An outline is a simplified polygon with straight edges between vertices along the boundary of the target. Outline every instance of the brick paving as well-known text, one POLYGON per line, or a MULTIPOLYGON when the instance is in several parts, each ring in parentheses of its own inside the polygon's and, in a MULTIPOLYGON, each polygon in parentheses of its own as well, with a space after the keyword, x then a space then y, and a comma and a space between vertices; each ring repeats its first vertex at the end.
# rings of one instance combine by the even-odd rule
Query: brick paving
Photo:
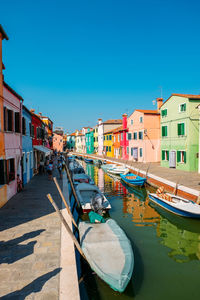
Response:
MULTIPOLYGON (((62 207, 61 200, 59 196, 54 182, 47 179, 47 175, 36 175, 25 187, 23 191, 17 194, 12 198, 8 202, 5 206, 0 209, 0 299, 37 299, 50 300, 59 299, 59 284, 60 262, 60 248, 61 242, 60 238, 61 230, 61 226, 60 221, 46 196, 50 192, 60 209, 62 207)), ((58 177, 57 170, 53 173, 58 177)), ((60 185, 63 183, 58 179, 60 185)))

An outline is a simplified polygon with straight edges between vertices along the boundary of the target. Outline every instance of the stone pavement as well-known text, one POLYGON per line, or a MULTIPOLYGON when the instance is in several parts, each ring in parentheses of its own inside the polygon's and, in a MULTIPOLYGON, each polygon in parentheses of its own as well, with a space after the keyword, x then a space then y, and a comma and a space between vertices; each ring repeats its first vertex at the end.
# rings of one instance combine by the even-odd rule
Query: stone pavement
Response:
MULTIPOLYGON (((150 163, 152 164, 146 163, 132 162, 125 160, 108 157, 105 157, 105 159, 110 160, 116 162, 124 163, 131 166, 132 167, 141 170, 146 171, 149 166, 148 174, 149 173, 173 182, 175 183, 178 181, 180 186, 181 185, 182 185, 195 190, 200 191, 200 174, 196 172, 191 172, 179 170, 172 168, 168 168, 162 167, 161 168, 160 163, 150 163)), ((90 154, 86 156, 103 159, 103 157, 98 155, 97 155, 90 154)), ((74 152, 75 155, 82 155, 82 153, 76 153, 74 152)))
MULTIPOLYGON (((25 187, 23 191, 15 195, 5 206, 0 209, 0 299, 8 299, 19 300, 23 299, 52 300, 59 299, 59 275, 61 270, 60 265, 61 226, 60 221, 57 215, 46 196, 50 192, 60 209, 62 207, 61 200, 59 196, 54 182, 47 179, 47 175, 36 175, 25 187)), ((58 179, 60 186, 63 182, 58 179)), ((53 172, 57 173, 57 169, 53 172)))

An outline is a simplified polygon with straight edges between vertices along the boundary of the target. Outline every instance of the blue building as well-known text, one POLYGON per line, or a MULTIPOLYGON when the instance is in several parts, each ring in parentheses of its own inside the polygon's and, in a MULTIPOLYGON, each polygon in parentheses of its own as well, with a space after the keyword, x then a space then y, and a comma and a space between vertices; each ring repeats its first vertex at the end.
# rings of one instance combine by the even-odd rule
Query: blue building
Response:
POLYGON ((23 181, 23 183, 24 185, 28 183, 33 176, 33 149, 31 133, 31 124, 32 116, 30 111, 23 105, 22 114, 22 150, 23 154, 22 161, 23 181))

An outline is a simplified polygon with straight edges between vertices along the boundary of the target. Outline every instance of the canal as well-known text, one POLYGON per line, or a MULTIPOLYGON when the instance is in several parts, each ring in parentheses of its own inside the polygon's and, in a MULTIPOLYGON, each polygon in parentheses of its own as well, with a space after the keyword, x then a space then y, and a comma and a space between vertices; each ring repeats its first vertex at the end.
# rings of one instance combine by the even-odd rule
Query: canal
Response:
POLYGON ((200 230, 200 221, 190 220, 173 215, 163 210, 153 206, 149 203, 148 194, 149 188, 144 189, 131 188, 122 183, 117 177, 111 177, 100 168, 83 162, 83 165, 87 173, 94 179, 95 183, 105 195, 111 204, 110 217, 117 221, 117 222, 125 232, 132 244, 135 262, 133 274, 132 278, 124 293, 121 294, 112 290, 112 289, 94 274, 92 278, 96 284, 91 284, 91 278, 85 278, 85 285, 90 299, 113 300, 131 299, 142 300, 161 300, 176 299, 187 300, 191 298, 194 300, 200 300, 200 230))

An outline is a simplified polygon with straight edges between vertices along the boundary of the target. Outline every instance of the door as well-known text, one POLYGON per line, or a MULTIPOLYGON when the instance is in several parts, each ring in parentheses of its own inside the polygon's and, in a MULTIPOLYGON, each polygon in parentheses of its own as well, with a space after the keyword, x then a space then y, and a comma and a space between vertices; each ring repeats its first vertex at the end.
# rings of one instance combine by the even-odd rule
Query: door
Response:
POLYGON ((137 162, 138 158, 138 149, 139 148, 135 147, 133 149, 133 157, 137 162))
POLYGON ((25 160, 27 160, 26 164, 27 168, 27 184, 29 182, 30 178, 30 154, 31 153, 27 152, 27 159, 25 160))
POLYGON ((169 167, 172 168, 176 168, 176 151, 170 151, 169 154, 169 167))

